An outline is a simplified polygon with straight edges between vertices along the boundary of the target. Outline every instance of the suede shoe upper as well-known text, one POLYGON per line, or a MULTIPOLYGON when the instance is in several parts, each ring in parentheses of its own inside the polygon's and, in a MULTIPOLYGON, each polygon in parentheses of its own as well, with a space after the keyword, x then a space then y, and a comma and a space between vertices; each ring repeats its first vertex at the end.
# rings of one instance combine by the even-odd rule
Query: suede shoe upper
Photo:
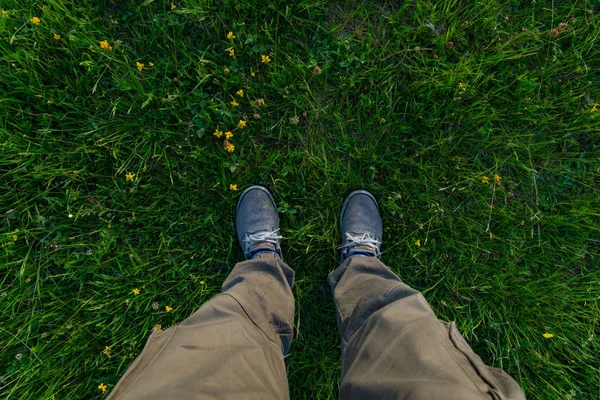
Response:
POLYGON ((351 255, 356 254, 371 256, 380 257, 380 249, 382 241, 382 221, 379 208, 375 199, 372 194, 364 190, 357 190, 349 194, 342 207, 340 218, 340 226, 342 238, 342 244, 339 248, 340 250, 340 262, 342 262, 351 255))
POLYGON ((267 189, 261 186, 251 186, 242 193, 238 202, 236 212, 236 230, 239 242, 246 259, 251 259, 257 252, 266 251, 277 253, 281 259, 282 256, 280 245, 280 240, 282 237, 278 235, 279 227, 279 217, 275 202, 273 198, 267 189))

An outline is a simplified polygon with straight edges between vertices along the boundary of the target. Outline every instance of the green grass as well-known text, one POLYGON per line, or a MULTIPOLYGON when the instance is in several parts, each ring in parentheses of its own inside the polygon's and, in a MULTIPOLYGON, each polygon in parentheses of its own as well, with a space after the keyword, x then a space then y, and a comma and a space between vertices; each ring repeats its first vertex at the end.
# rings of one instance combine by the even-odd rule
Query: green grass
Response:
POLYGON ((422 291, 440 318, 454 321, 485 363, 508 370, 531 399, 598 399, 600 395, 600 266, 600 111, 600 8, 591 1, 344 1, 303 0, 227 1, 196 0, 161 1, 0 1, 0 96, 0 396, 9 399, 101 399, 100 382, 112 388, 138 353, 155 323, 166 327, 178 323, 218 292, 223 279, 242 255, 234 234, 234 210, 239 190, 256 183, 271 189, 281 209, 284 256, 296 273, 296 334, 287 365, 293 399, 333 399, 338 395, 340 344, 326 275, 336 266, 337 216, 342 200, 351 189, 367 188, 379 199, 385 224, 383 260, 408 284, 422 291), (235 151, 229 155, 212 132, 232 130, 235 151), (550 32, 564 22, 568 27, 553 38, 550 32), (249 123, 245 129, 234 128, 241 118, 249 123), (113 50, 100 49, 101 40, 107 40, 113 50), (261 108, 253 103, 258 97, 266 100, 261 108), (273 61, 261 63, 263 53, 273 61))

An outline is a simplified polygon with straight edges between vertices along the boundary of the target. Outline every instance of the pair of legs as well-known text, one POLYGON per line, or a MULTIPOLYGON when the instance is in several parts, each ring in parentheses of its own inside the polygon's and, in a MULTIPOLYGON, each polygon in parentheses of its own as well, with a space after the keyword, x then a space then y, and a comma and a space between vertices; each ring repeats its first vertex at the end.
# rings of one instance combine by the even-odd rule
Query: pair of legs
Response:
MULTIPOLYGON (((277 210, 271 195, 262 187, 251 187, 243 193, 238 204, 236 226, 246 260, 237 264, 223 284, 222 292, 177 326, 153 332, 142 352, 129 368, 110 395, 108 399, 289 399, 284 359, 291 345, 294 316, 294 300, 292 292, 294 273, 283 261, 279 243, 277 210)), ((524 395, 516 382, 502 370, 488 367, 471 349, 453 324, 439 321, 420 292, 402 283, 398 277, 379 260, 382 235, 381 220, 375 199, 368 192, 358 191, 350 194, 342 207, 341 224, 343 243, 340 247, 340 266, 330 274, 328 280, 333 292, 342 342, 342 364, 340 394, 341 399, 524 399, 524 395)))

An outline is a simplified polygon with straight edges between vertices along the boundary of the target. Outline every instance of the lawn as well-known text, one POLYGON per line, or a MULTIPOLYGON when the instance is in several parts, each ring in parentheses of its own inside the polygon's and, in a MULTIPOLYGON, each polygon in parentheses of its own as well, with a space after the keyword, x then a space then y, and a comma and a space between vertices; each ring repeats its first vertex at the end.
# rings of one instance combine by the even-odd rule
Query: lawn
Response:
POLYGON ((336 267, 337 221, 342 199, 353 189, 366 188, 379 199, 384 221, 383 261, 411 286, 421 290, 441 319, 454 321, 484 362, 506 370, 520 383, 529 399, 598 399, 600 395, 600 8, 595 1, 386 1, 262 0, 28 1, 0 0, 0 397, 11 399, 102 399, 111 390, 143 346, 154 325, 175 325, 216 294, 230 269, 243 258, 234 231, 234 209, 240 190, 261 183, 273 192, 281 214, 284 258, 297 273, 295 339, 286 359, 292 399, 334 399, 338 396, 340 343, 326 274, 336 267))

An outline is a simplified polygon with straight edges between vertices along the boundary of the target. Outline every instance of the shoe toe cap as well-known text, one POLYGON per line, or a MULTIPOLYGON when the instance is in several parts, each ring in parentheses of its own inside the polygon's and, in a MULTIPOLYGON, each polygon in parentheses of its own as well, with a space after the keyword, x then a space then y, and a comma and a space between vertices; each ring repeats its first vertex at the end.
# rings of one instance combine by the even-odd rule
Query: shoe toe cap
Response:
POLYGON ((276 206, 272 197, 269 192, 265 188, 258 186, 254 186, 247 189, 242 194, 238 203, 236 215, 236 227, 239 238, 249 232, 251 233, 264 230, 278 229, 278 214, 276 206))
POLYGON ((365 233, 369 233, 382 239, 382 222, 378 205, 375 199, 369 192, 363 191, 355 191, 350 194, 345 202, 345 206, 342 211, 341 220, 342 235, 346 232, 365 233))

